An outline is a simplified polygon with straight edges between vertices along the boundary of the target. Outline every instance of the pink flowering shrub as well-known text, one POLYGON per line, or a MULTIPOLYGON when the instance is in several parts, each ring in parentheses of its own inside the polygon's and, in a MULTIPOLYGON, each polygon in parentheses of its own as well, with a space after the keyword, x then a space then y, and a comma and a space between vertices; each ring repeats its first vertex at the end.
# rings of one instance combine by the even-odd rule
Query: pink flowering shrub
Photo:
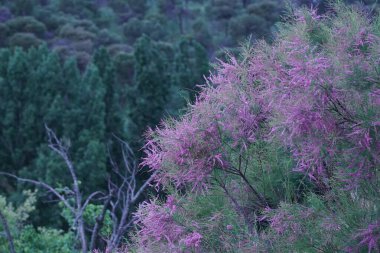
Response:
POLYGON ((196 101, 181 118, 164 121, 161 125, 147 133, 147 142, 144 148, 145 157, 141 165, 149 167, 156 175, 155 182, 157 187, 180 192, 186 205, 181 206, 170 195, 166 203, 159 205, 156 200, 142 204, 137 213, 139 228, 139 247, 152 243, 164 243, 166 247, 204 249, 208 252, 228 251, 236 247, 238 252, 270 251, 307 252, 341 252, 348 249, 362 249, 366 247, 371 252, 379 249, 379 228, 377 222, 371 223, 367 217, 378 220, 380 148, 380 18, 372 17, 360 10, 336 4, 330 16, 319 16, 315 10, 296 10, 288 22, 279 26, 279 31, 273 43, 258 42, 252 47, 243 48, 243 53, 238 57, 231 56, 229 62, 220 62, 215 71, 209 76, 196 101), (193 199, 199 198, 199 189, 208 189, 201 193, 215 201, 211 194, 225 194, 220 209, 213 207, 213 212, 208 212, 193 199), (221 238, 225 239, 220 247, 212 246, 221 238), (222 208, 228 208, 232 211, 219 216, 222 208), (361 223, 370 225, 363 231, 361 223), (231 247, 232 240, 240 243, 231 247), (346 238, 356 238, 348 242, 346 238))

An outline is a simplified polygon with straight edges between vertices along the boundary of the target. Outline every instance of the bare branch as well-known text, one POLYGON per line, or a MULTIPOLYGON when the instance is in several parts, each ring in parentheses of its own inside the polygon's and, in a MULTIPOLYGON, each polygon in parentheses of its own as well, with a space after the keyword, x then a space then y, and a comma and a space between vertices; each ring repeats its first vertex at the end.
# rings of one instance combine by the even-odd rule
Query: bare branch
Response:
POLYGON ((82 206, 81 210, 82 214, 89 203, 95 196, 99 194, 104 194, 100 191, 96 191, 89 195, 82 206))
POLYGON ((141 194, 150 184, 151 183, 158 172, 159 171, 155 171, 149 178, 149 179, 145 181, 145 182, 139 189, 136 193, 134 193, 132 200, 132 202, 134 202, 138 199, 141 194))
POLYGON ((0 222, 2 223, 5 233, 6 236, 8 241, 10 253, 16 253, 15 249, 12 235, 9 228, 8 223, 5 216, 4 215, 0 209, 0 222))
POLYGON ((75 169, 72 162, 69 157, 68 152, 68 147, 67 147, 59 140, 54 132, 46 125, 45 124, 45 129, 46 129, 49 141, 49 147, 62 157, 62 158, 65 162, 70 173, 73 181, 73 190, 75 194, 77 207, 78 209, 81 204, 81 194, 79 188, 79 182, 76 175, 75 169))
POLYGON ((107 250, 111 252, 118 247, 122 238, 126 231, 130 228, 134 221, 134 219, 131 215, 132 207, 144 191, 150 184, 154 178, 157 172, 153 173, 141 186, 137 185, 138 166, 133 151, 127 143, 116 136, 113 136, 119 141, 120 145, 122 158, 121 161, 122 165, 118 165, 111 156, 110 160, 113 167, 113 172, 119 177, 119 183, 109 182, 109 188, 112 188, 116 194, 113 195, 113 198, 110 202, 111 210, 110 214, 113 221, 113 227, 111 236, 107 243, 107 250), (123 167, 123 171, 119 169, 123 167))
MULTIPOLYGON (((49 143, 49 147, 59 155, 65 162, 70 173, 73 183, 73 190, 75 198, 75 202, 76 208, 73 207, 74 211, 75 221, 74 219, 74 224, 76 224, 77 230, 77 235, 81 239, 82 253, 87 253, 87 240, 85 232, 86 231, 85 227, 85 223, 83 217, 83 212, 85 207, 82 203, 82 194, 79 187, 79 182, 76 173, 75 168, 70 158, 68 153, 69 147, 64 145, 58 138, 54 132, 45 123, 45 127, 48 137, 49 143)), ((90 195, 85 204, 86 206, 93 196, 97 194, 97 193, 90 195)))
POLYGON ((67 200, 64 195, 61 194, 55 189, 51 186, 41 181, 34 180, 25 178, 22 178, 10 173, 2 172, 0 172, 0 175, 11 177, 21 182, 25 182, 29 183, 42 187, 46 189, 50 192, 52 193, 63 202, 66 207, 73 213, 75 213, 75 211, 73 207, 71 206, 67 200))
POLYGON ((96 240, 98 236, 100 230, 103 225, 103 223, 107 210, 108 206, 110 203, 112 196, 112 192, 110 192, 107 199, 103 205, 103 207, 101 213, 96 217, 96 221, 94 227, 92 231, 89 249, 91 251, 95 250, 94 249, 96 240))

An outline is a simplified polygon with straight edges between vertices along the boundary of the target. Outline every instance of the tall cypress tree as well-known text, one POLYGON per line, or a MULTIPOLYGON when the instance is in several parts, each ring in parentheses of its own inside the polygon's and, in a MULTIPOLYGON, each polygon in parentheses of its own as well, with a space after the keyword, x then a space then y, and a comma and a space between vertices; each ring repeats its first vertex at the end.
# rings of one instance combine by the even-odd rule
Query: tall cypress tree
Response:
POLYGON ((167 57, 164 52, 160 50, 157 44, 152 41, 149 37, 143 36, 136 42, 134 51, 135 65, 134 88, 130 103, 130 110, 131 108, 130 118, 133 125, 134 141, 140 142, 139 141, 141 134, 145 131, 148 126, 153 126, 159 123, 164 114, 165 107, 169 97, 169 91, 171 83, 170 77, 169 75, 167 57))
POLYGON ((173 75, 174 81, 178 87, 180 87, 188 92, 190 100, 194 100, 197 91, 196 85, 203 83, 203 76, 207 74, 209 70, 208 56, 206 51, 203 46, 198 43, 198 42, 191 38, 182 38, 178 43, 176 47, 175 62, 175 69, 173 75))
MULTIPOLYGON (((0 110, 0 115, 2 115, 0 119, 0 157, 1 165, 4 170, 9 171, 13 168, 12 163, 12 157, 11 155, 13 147, 12 145, 11 138, 9 138, 9 134, 12 133, 13 113, 14 107, 14 102, 11 98, 11 90, 7 79, 8 67, 9 61, 11 57, 11 53, 9 49, 2 49, 0 52, 0 110)), ((7 188, 7 192, 12 191, 11 187, 4 178, 0 179, 1 185, 7 188)))
POLYGON ((57 180, 54 175, 61 175, 61 167, 62 163, 58 162, 54 156, 50 156, 46 143, 47 139, 44 125, 46 124, 59 133, 62 133, 62 120, 63 114, 62 101, 59 99, 63 90, 63 85, 64 81, 61 64, 58 55, 54 53, 50 53, 43 48, 37 50, 30 50, 28 54, 30 61, 35 61, 34 56, 41 58, 36 63, 35 68, 29 73, 29 87, 30 87, 28 104, 33 105, 37 110, 35 117, 35 123, 29 127, 35 127, 35 135, 28 138, 35 140, 34 148, 37 152, 32 159, 30 159, 29 163, 33 162, 33 165, 29 165, 22 173, 27 177, 43 179, 49 183, 53 183, 57 180), (46 159, 42 163, 41 158, 42 153, 46 159), (39 159, 38 161, 32 161, 35 159, 39 159))
POLYGON ((79 121, 77 125, 77 135, 75 139, 75 153, 74 160, 77 165, 78 172, 80 179, 88 181, 84 189, 86 191, 91 191, 101 186, 104 182, 106 170, 105 126, 105 105, 104 100, 106 91, 96 66, 91 64, 87 68, 82 78, 80 85, 80 92, 76 100, 76 106, 81 108, 80 115, 76 120, 79 121))
POLYGON ((6 111, 5 116, 3 119, 3 134, 2 138, 9 155, 10 159, 9 169, 19 169, 23 167, 28 157, 30 157, 33 147, 30 146, 30 138, 29 140, 30 133, 28 127, 28 123, 32 123, 30 120, 30 113, 33 114, 35 109, 33 105, 27 103, 28 101, 28 94, 26 94, 26 86, 28 85, 29 69, 26 59, 26 54, 18 48, 10 58, 5 79, 6 93, 5 101, 6 105, 6 111))
POLYGON ((99 73, 105 88, 104 105, 105 103, 105 131, 107 139, 111 138, 111 134, 115 134, 123 138, 123 121, 121 103, 120 98, 125 96, 124 87, 116 82, 116 74, 114 62, 105 48, 101 48, 95 53, 93 61, 99 71, 99 73))
POLYGON ((77 62, 75 58, 69 58, 64 64, 63 68, 64 82, 64 88, 62 92, 57 99, 61 101, 56 103, 62 103, 63 113, 62 121, 63 129, 63 136, 73 140, 77 131, 77 123, 75 120, 79 118, 81 109, 80 106, 78 109, 76 101, 77 97, 80 96, 81 78, 80 72, 78 68, 77 62))

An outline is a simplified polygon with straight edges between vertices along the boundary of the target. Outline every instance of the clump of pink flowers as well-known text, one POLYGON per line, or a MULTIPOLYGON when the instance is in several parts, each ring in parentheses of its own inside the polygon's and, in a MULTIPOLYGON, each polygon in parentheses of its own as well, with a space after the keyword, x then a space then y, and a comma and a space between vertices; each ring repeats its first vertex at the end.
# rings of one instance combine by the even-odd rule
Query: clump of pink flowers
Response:
POLYGON ((361 246, 365 246, 368 248, 368 252, 376 252, 380 251, 380 221, 376 221, 376 222, 369 224, 367 228, 363 229, 362 229, 356 234, 355 238, 359 240, 359 245, 361 246))
POLYGON ((184 244, 188 247, 193 247, 197 248, 199 247, 201 243, 202 235, 197 232, 194 232, 186 236, 183 240, 184 244))
POLYGON ((142 244, 144 244, 151 240, 158 242, 163 241, 169 244, 173 244, 175 242, 179 240, 185 231, 183 227, 177 224, 173 218, 173 210, 168 210, 164 207, 158 204, 156 199, 149 202, 145 202, 141 204, 138 210, 135 214, 136 220, 136 224, 138 224, 140 228, 138 235, 142 244))
POLYGON ((264 210, 264 214, 261 218, 261 220, 267 220, 269 223, 272 230, 277 234, 282 236, 286 236, 289 240, 294 242, 300 234, 305 232, 305 228, 302 224, 304 220, 311 219, 313 214, 313 210, 309 208, 305 208, 301 209, 299 207, 294 209, 290 208, 292 206, 287 205, 283 205, 278 209, 272 209, 268 207, 264 210))
POLYGON ((135 214, 136 221, 135 222, 139 228, 138 234, 137 234, 139 243, 141 247, 147 250, 155 245, 165 245, 166 248, 170 248, 172 252, 181 252, 181 248, 180 245, 184 245, 189 249, 201 247, 202 235, 195 231, 189 233, 189 228, 184 225, 179 223, 174 217, 178 211, 177 207, 178 201, 174 196, 169 195, 166 201, 163 205, 159 204, 157 198, 148 202, 144 202, 139 206, 138 210, 135 214))

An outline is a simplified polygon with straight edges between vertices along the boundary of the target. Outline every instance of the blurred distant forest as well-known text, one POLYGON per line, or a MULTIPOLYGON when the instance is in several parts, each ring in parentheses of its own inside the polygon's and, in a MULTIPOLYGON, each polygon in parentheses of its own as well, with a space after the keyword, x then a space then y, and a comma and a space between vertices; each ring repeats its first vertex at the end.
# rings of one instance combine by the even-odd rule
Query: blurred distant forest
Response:
MULTIPOLYGON (((47 146, 45 124, 60 137, 70 143, 70 157, 75 165, 84 196, 88 196, 93 191, 107 189, 107 177, 111 170, 110 155, 121 158, 118 138, 130 143, 138 163, 144 133, 149 126, 153 127, 166 117, 177 117, 188 102, 194 100, 199 84, 204 84, 203 76, 208 74, 215 59, 223 59, 226 50, 233 54, 234 50, 250 38, 250 44, 259 39, 271 40, 271 34, 276 31, 276 23, 286 16, 286 3, 281 0, 74 0, 0 0, 0 170, 26 178, 41 180, 63 191, 70 182, 70 178, 60 157, 47 146)), ((5 210, 12 228, 16 245, 23 252, 72 252, 74 236, 70 228, 70 218, 52 194, 45 191, 32 192, 33 185, 19 182, 8 177, 0 175, 0 210, 5 210)), ((318 6, 320 12, 329 11, 325 1, 294 1, 295 5, 318 6)), ((376 11, 378 7, 375 1, 362 1, 371 11, 376 11)), ((7 250, 6 240, 0 235, 0 253, 7 250)), ((149 173, 141 173, 138 184, 142 183, 149 173)), ((94 204, 88 214, 99 212, 94 204)), ((359 3, 352 0, 346 3, 359 3)))

